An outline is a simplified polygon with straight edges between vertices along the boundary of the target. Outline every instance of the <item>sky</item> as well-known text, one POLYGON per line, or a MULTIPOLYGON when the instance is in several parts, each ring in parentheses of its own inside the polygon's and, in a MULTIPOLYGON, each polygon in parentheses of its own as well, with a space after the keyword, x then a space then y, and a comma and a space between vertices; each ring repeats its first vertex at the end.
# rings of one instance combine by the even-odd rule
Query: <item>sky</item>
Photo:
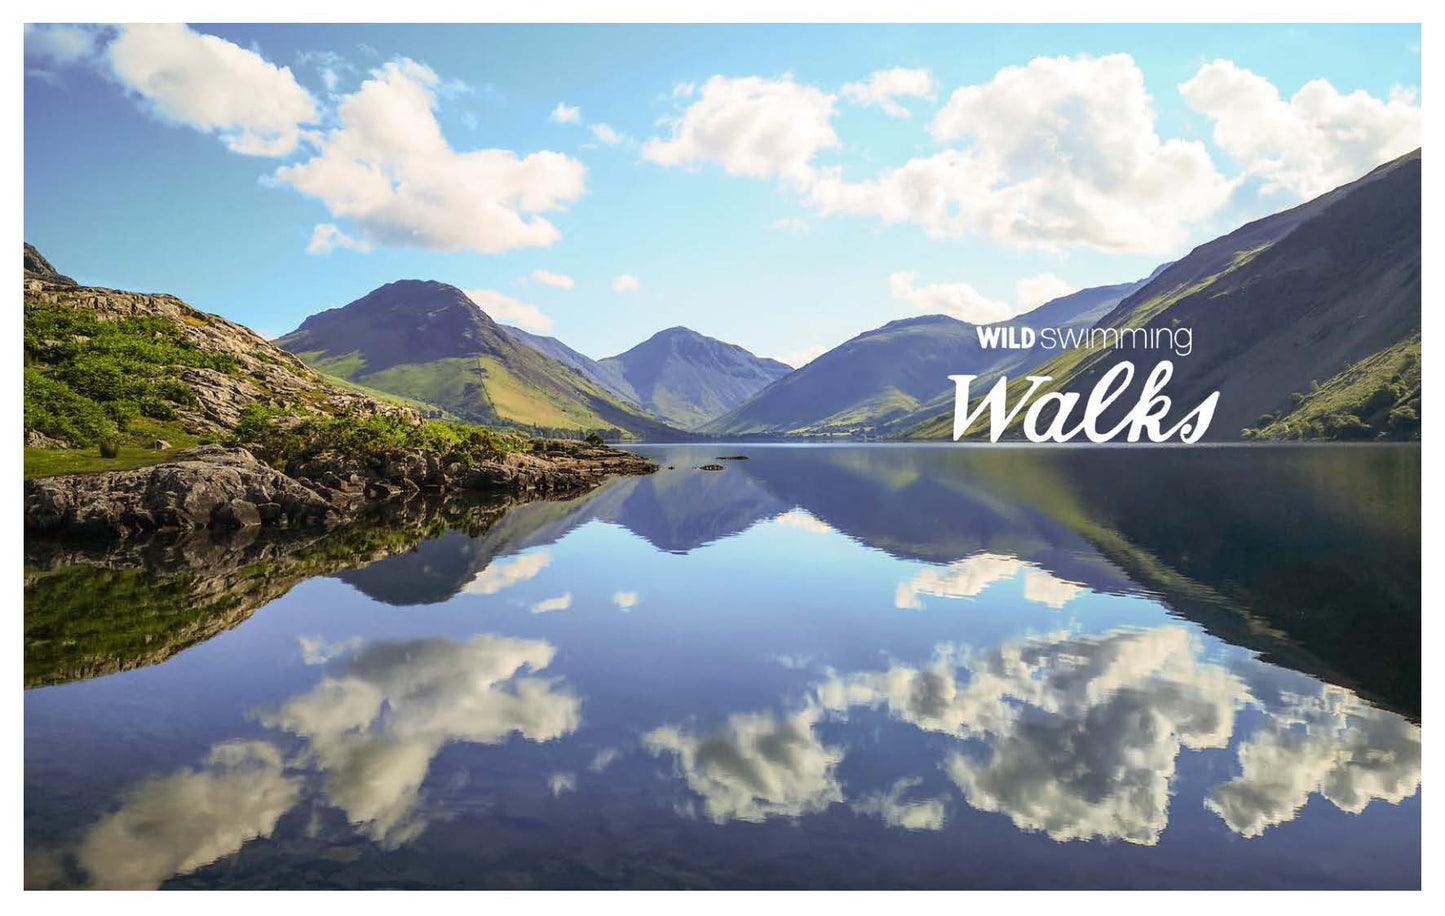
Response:
POLYGON ((556 337, 593 358, 617 354, 662 329, 680 324, 795 365, 886 321, 940 312, 978 323, 1005 319, 1071 290, 1132 280, 1249 220, 1307 200, 1421 144, 1420 29, 1414 25, 770 26, 31 25, 25 31, 25 236, 62 271, 89 285, 170 293, 273 337, 396 278, 438 279, 465 289, 493 318, 556 337))

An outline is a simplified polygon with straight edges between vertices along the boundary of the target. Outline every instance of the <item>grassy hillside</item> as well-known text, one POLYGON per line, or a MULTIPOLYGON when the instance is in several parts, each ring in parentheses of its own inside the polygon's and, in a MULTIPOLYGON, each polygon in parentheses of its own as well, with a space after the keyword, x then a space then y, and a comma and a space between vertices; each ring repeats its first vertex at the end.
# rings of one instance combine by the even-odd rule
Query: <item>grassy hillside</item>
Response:
POLYGON ((1421 341, 1416 335, 1352 365, 1322 384, 1313 384, 1308 391, 1294 393, 1292 408, 1277 416, 1262 416, 1258 425, 1241 430, 1245 439, 1289 440, 1335 439, 1346 440, 1403 439, 1420 439, 1421 395, 1421 341))
MULTIPOLYGON (((722 435, 791 435, 833 437, 887 437, 952 409, 953 389, 949 374, 975 373, 985 382, 1000 374, 1024 371, 1048 358, 1049 352, 1038 346, 1028 350, 983 349, 978 346, 976 326, 947 316, 935 315, 897 321, 861 334, 771 385, 738 408, 703 428, 722 435)), ((1056 299, 1010 321, 1005 326, 1058 327, 1088 326, 1141 285, 1141 281, 1082 290, 1056 299)))
MULTIPOLYGON (((1293 408, 1293 394, 1307 391, 1311 380, 1333 377, 1355 362, 1412 338, 1420 329, 1420 156, 1418 151, 1379 168, 1361 179, 1296 208, 1262 219, 1198 248, 1162 272, 1101 320, 1099 326, 1112 328, 1191 329, 1193 352, 1177 357, 1170 350, 1078 349, 1069 351, 1033 370, 1054 380, 1039 391, 1072 391, 1086 397, 1104 373, 1125 358, 1136 364, 1135 394, 1141 387, 1140 377, 1160 359, 1171 358, 1176 371, 1167 392, 1176 405, 1170 419, 1177 418, 1217 390, 1220 396, 1208 439, 1235 439, 1267 413, 1272 419, 1293 408)), ((946 412, 908 431, 918 438, 950 438, 953 420, 951 403, 946 412)), ((1102 425, 1113 425, 1133 401, 1125 396, 1104 416, 1102 425)), ((1008 385, 1011 403, 1028 385, 1020 377, 1008 385)), ((987 435, 986 416, 969 431, 970 436, 987 435)), ((1009 434, 1021 436, 1022 413, 1009 434)))
POLYGON ((390 283, 341 308, 316 314, 276 342, 320 372, 380 391, 424 402, 467 421, 558 434, 598 431, 613 438, 675 438, 679 433, 567 366, 511 336, 480 309, 459 289, 436 281, 405 281, 390 283))

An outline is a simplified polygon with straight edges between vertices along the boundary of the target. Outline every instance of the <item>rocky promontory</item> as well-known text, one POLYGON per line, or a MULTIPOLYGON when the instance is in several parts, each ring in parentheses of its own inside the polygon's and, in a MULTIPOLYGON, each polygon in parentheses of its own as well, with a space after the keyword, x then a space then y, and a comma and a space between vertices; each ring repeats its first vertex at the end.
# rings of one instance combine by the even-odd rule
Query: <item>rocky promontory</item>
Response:
POLYGON ((652 473, 655 463, 619 449, 562 440, 541 440, 532 452, 501 452, 491 459, 459 461, 426 449, 406 449, 365 464, 328 452, 312 457, 285 473, 260 460, 245 448, 214 445, 195 448, 168 462, 136 469, 52 476, 26 481, 24 499, 26 531, 54 535, 125 536, 147 532, 262 527, 297 528, 340 525, 355 519, 368 505, 426 491, 538 497, 572 495, 596 486, 610 476, 652 473))

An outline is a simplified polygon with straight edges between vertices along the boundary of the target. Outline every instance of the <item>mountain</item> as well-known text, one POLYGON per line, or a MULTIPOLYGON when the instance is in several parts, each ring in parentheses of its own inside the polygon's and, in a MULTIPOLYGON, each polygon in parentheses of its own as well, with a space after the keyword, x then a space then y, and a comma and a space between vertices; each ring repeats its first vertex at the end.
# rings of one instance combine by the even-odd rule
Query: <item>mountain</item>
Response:
POLYGON ((400 280, 385 285, 346 305, 310 316, 295 330, 277 340, 277 344, 325 374, 431 404, 472 422, 575 431, 614 428, 636 437, 675 438, 679 433, 575 370, 516 338, 489 317, 460 289, 438 281, 400 280))
MULTIPOLYGON (((1411 342, 1419 334, 1421 317, 1421 155, 1419 149, 1305 204, 1258 220, 1195 249, 1129 296, 1099 321, 1099 328, 1191 329, 1192 348, 1188 355, 1171 356, 1175 372, 1166 392, 1177 406, 1165 421, 1168 425, 1216 390, 1221 394, 1206 439, 1225 440, 1282 434, 1313 438, 1418 438, 1418 341, 1411 384, 1411 342), (1317 388, 1341 393, 1332 401, 1308 397, 1317 388), (1306 421, 1280 423, 1302 408, 1311 412, 1306 421)), ((1086 397, 1100 377, 1124 358, 1148 368, 1172 350, 1134 351, 1112 347, 1066 352, 1033 371, 1054 378, 1042 391, 1073 391, 1086 397)), ((914 436, 944 438, 951 436, 952 409, 910 431, 914 436)), ((1111 426, 1134 399, 1125 396, 1103 415, 1100 426, 1111 426)), ((1026 383, 1020 379, 1010 385, 1011 396, 1026 383)))
POLYGON ((503 330, 515 340, 534 349, 572 369, 579 374, 597 384, 629 404, 639 405, 639 397, 622 375, 618 366, 597 361, 575 350, 556 338, 534 334, 509 325, 502 325, 503 330))
MULTIPOLYGON (((1048 352, 1036 347, 1031 350, 981 349, 974 325, 942 314, 897 320, 851 339, 774 383, 745 404, 703 427, 703 431, 725 436, 772 435, 882 435, 914 424, 952 405, 953 388, 949 374, 974 373, 984 377, 1027 369, 1047 359, 1048 352)), ((1051 301, 1004 324, 1041 327, 1090 325, 1146 281, 1081 290, 1051 301)))
POLYGON ((705 336, 684 327, 674 327, 661 331, 624 353, 598 361, 605 371, 614 371, 635 392, 641 406, 662 419, 686 429, 697 429, 741 404, 758 391, 794 370, 777 360, 758 357, 741 347, 705 336))

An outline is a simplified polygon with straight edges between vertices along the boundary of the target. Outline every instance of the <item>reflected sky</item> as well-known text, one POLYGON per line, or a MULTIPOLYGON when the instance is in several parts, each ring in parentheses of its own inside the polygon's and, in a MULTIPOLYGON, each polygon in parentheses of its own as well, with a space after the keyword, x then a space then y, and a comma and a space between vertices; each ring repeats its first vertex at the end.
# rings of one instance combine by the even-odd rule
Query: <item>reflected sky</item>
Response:
POLYGON ((675 470, 614 482, 578 500, 518 506, 481 531, 432 534, 387 556, 297 581, 241 622, 188 649, 131 671, 26 691, 26 884, 31 887, 1411 887, 1419 885, 1420 700, 1372 655, 1418 656, 1418 450, 1158 450, 1114 462, 1132 490, 1104 487, 1099 452, 911 448, 678 446, 647 449, 675 470), (1279 567, 1207 545, 1210 529, 1248 544, 1271 540, 1279 567), (1385 624, 1352 654, 1318 636, 1359 632, 1362 598, 1385 624), (1212 474, 1248 484, 1201 515, 1197 481, 1212 474), (717 473, 694 470, 722 453, 750 455, 717 473), (1147 515, 1139 507, 1168 502, 1188 516, 1147 515), (1320 531, 1324 523, 1347 526, 1353 541, 1320 531))

